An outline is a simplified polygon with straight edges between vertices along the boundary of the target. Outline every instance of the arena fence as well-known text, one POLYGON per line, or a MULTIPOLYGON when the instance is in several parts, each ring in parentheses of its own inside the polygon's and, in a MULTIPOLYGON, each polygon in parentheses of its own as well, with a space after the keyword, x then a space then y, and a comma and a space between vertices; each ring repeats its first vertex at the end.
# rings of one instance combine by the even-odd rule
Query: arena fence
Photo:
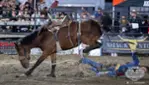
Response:
POLYGON ((16 54, 16 51, 14 45, 14 41, 12 40, 2 40, 1 38, 0 43, 0 53, 5 54, 16 54))
MULTIPOLYGON (((130 53, 130 49, 129 49, 128 45, 126 45, 127 43, 120 39, 117 35, 122 34, 120 33, 117 34, 113 33, 109 33, 104 35, 104 39, 101 41, 103 42, 102 51, 104 53, 130 53)), ((14 47, 14 41, 15 43, 18 39, 23 37, 27 35, 28 34, 22 33, 9 33, 11 34, 5 33, 0 33, 0 53, 7 54, 16 54, 16 51, 14 47)), ((3 26, 36 26, 34 27, 42 25, 41 24, 36 22, 36 20, 32 20, 34 21, 25 21, 21 22, 17 21, 0 21, 0 27, 3 26)), ((142 53, 148 53, 149 51, 149 46, 148 41, 149 39, 148 38, 144 40, 145 41, 139 42, 139 44, 138 51, 142 53)), ((69 54, 78 53, 77 50, 79 49, 75 48, 77 49, 73 49, 66 51, 58 53, 60 54, 69 54)), ((118 29, 116 28, 120 26, 116 26, 111 27, 115 29, 118 29)), ((3 18, 9 18, 7 17, 0 17, 3 18)), ((110 15, 112 13, 111 11, 110 15)), ((94 55, 96 52, 94 53, 93 51, 94 55)), ((99 49, 98 52, 100 51, 99 49)), ((39 16, 38 18, 40 18, 39 16)), ((114 20, 116 20, 115 18, 114 20)), ((133 39, 135 39, 134 37, 133 39)))
POLYGON ((16 51, 14 45, 14 41, 15 43, 18 39, 23 37, 27 35, 29 33, 22 33, 24 34, 20 33, 22 34, 18 33, 12 33, 8 34, 4 33, 1 33, 0 36, 0 53, 5 54, 16 54, 16 51))

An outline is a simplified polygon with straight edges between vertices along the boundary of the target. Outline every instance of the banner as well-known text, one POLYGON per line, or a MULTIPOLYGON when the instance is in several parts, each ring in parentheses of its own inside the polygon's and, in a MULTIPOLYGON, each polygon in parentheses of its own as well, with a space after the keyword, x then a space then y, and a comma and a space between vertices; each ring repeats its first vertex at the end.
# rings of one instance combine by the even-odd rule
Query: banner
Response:
POLYGON ((11 40, 7 41, 9 40, 0 40, 0 53, 3 54, 16 54, 16 53, 14 42, 16 41, 11 40))
POLYGON ((139 53, 144 53, 149 54, 149 40, 148 36, 141 36, 137 38, 131 37, 133 38, 127 37, 129 36, 117 35, 105 34, 102 41, 103 42, 102 51, 104 53, 131 53, 131 51, 129 43, 132 43, 132 41, 136 41, 137 43, 136 47, 136 51, 139 53), (123 38, 126 40, 121 39, 123 38))
POLYGON ((149 6, 149 1, 144 1, 144 5, 142 6, 149 6))

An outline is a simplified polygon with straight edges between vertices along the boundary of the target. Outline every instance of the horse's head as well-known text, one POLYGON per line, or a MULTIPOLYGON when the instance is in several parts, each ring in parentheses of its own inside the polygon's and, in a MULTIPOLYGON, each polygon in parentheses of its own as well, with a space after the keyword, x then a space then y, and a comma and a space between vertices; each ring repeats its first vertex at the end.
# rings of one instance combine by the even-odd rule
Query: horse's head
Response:
POLYGON ((29 53, 27 50, 28 49, 24 49, 26 48, 22 45, 20 44, 22 43, 19 42, 15 43, 15 48, 18 54, 19 58, 19 60, 21 64, 24 68, 28 68, 29 66, 29 62, 30 58, 29 53))

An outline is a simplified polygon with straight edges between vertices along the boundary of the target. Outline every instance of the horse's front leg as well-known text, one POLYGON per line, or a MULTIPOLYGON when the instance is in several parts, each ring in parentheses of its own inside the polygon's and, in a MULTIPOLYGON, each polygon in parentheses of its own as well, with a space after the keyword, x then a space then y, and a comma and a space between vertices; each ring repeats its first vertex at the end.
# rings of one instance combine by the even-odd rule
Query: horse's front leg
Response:
POLYGON ((56 77, 55 74, 56 62, 56 54, 55 53, 51 55, 51 61, 52 65, 51 69, 51 73, 46 76, 55 77, 56 77))
POLYGON ((37 67, 49 56, 45 54, 42 54, 36 62, 32 68, 28 70, 25 74, 26 76, 30 76, 31 74, 35 69, 37 67))

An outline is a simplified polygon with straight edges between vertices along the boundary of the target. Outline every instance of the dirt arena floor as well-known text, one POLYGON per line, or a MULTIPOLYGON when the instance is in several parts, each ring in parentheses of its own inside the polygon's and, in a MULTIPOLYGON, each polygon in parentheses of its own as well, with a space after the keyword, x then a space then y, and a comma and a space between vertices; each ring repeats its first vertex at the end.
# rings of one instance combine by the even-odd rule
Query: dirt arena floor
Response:
MULTIPOLYGON (((16 77, 17 76, 22 74, 27 70, 23 68, 22 68, 18 60, 16 59, 18 58, 17 55, 0 55, 0 85, 149 85, 149 75, 147 74, 146 73, 145 77, 140 80, 136 82, 134 82, 124 77, 120 77, 116 78, 108 77, 106 76, 96 77, 94 72, 91 71, 87 68, 90 66, 84 65, 78 65, 79 56, 75 55, 69 55, 61 56, 57 56, 57 62, 58 64, 56 68, 56 78, 46 77, 46 75, 50 73, 51 64, 50 62, 50 58, 46 59, 33 73, 32 76, 28 77, 22 77, 24 76, 16 77), (68 62, 63 62, 66 61, 68 62)), ((100 57, 88 57, 94 60, 99 61, 105 63, 105 62, 112 63, 114 62, 123 63, 130 61, 131 61, 131 57, 127 56, 115 57, 107 56, 104 56, 100 57)), ((141 57, 140 60, 142 65, 149 65, 149 57, 141 57)), ((38 56, 32 56, 31 65, 29 66, 32 66, 38 56)))

